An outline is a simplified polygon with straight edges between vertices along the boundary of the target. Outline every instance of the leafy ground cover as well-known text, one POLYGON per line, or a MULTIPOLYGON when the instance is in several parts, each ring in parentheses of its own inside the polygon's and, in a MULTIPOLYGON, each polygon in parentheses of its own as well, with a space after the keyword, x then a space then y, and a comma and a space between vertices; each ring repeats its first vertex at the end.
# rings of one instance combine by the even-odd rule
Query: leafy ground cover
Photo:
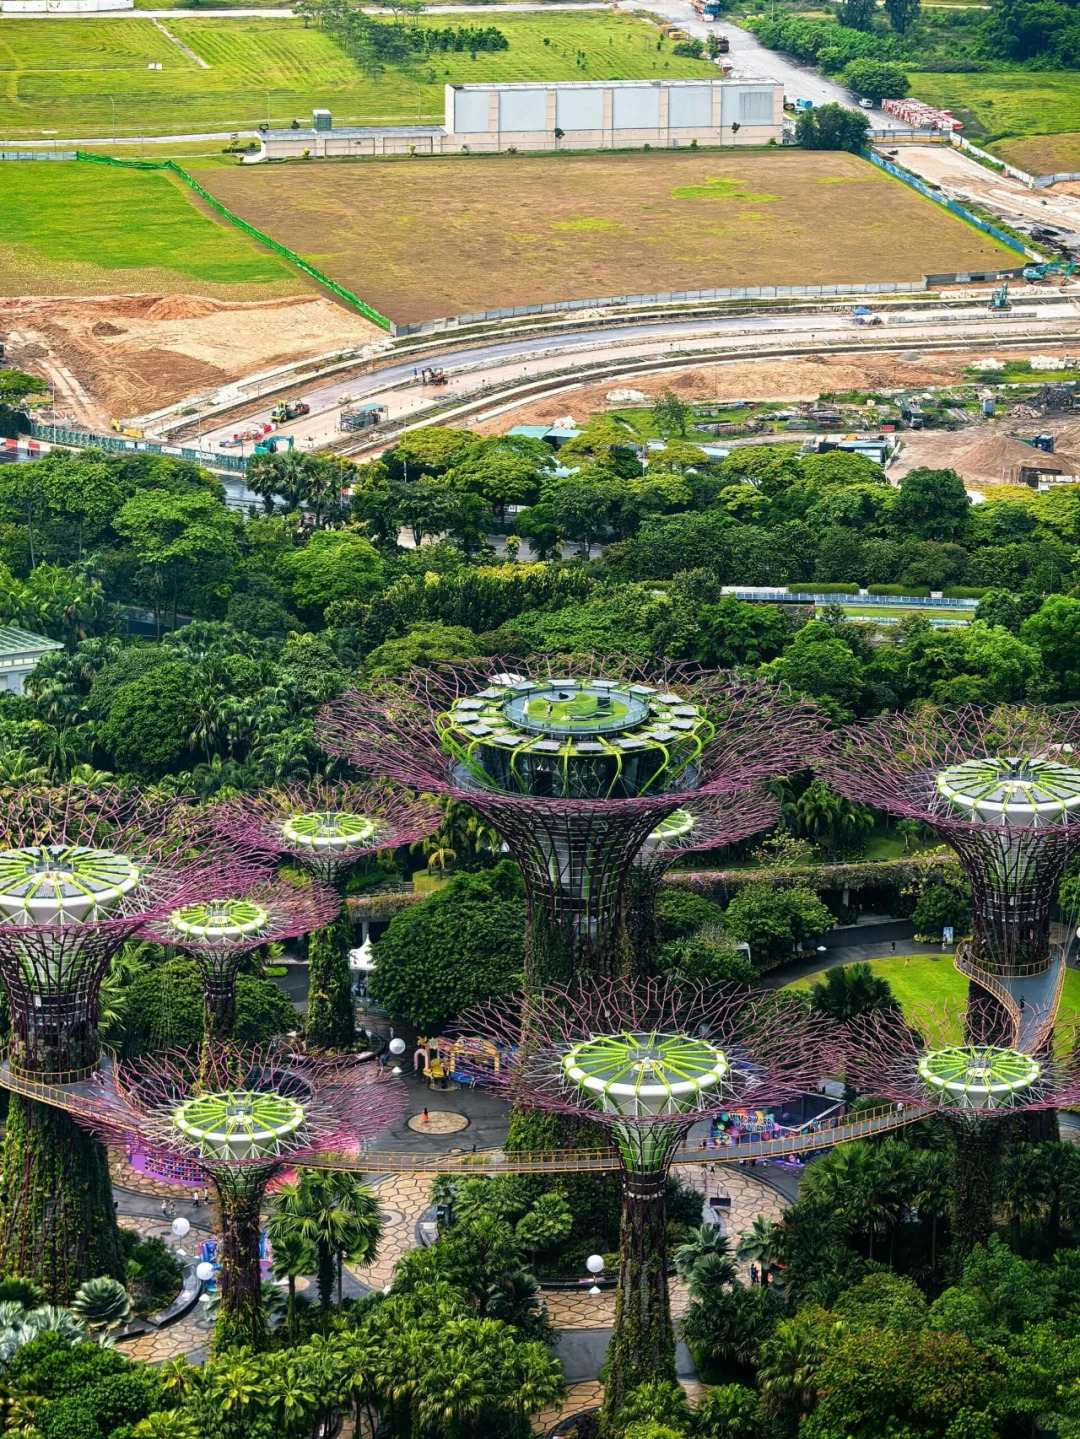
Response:
MULTIPOLYGON (((993 148, 1002 157, 1027 167, 1035 162, 1025 148, 1029 141, 1020 142, 1011 137, 1076 132, 1080 105, 1080 73, 1072 71, 1013 72, 1003 73, 910 73, 911 93, 918 98, 949 109, 965 124, 965 132, 973 141, 998 139, 993 148)), ((1072 152, 1080 161, 1080 135, 1072 133, 1072 152)), ((1050 173, 1040 165, 1038 173, 1050 173)))
POLYGON ((297 19, 180 16, 167 22, 168 35, 147 19, 51 21, 6 20, 0 33, 0 79, 5 89, 5 135, 12 138, 51 132, 68 136, 185 133, 207 128, 247 129, 267 120, 286 126, 295 117, 309 124, 312 107, 330 107, 336 124, 443 120, 443 88, 446 82, 675 78, 717 74, 708 62, 673 56, 668 40, 659 51, 657 28, 625 14, 561 12, 543 16, 497 15, 498 24, 509 40, 509 50, 493 53, 448 53, 404 67, 392 66, 370 79, 329 36, 297 19), (206 62, 203 68, 169 38, 171 34, 206 62))
POLYGON ((192 203, 186 191, 164 173, 130 171, 76 162, 5 164, 3 168, 3 203, 0 210, 0 293, 17 294, 83 293, 129 289, 197 292, 238 298, 302 293, 306 288, 278 258, 260 250, 237 229, 216 222, 192 203))

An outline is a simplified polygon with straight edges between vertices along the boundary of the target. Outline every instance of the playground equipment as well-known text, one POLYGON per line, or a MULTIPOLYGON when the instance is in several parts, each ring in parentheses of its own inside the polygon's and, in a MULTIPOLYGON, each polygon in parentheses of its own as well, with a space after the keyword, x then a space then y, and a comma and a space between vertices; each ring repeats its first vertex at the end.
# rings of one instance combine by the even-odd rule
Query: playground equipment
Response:
POLYGON ((418 1047, 414 1056, 414 1069, 419 1069, 430 1086, 446 1089, 451 1085, 467 1085, 471 1087, 495 1081, 499 1076, 506 1052, 488 1040, 473 1036, 462 1036, 452 1039, 440 1036, 432 1039, 418 1037, 418 1047))

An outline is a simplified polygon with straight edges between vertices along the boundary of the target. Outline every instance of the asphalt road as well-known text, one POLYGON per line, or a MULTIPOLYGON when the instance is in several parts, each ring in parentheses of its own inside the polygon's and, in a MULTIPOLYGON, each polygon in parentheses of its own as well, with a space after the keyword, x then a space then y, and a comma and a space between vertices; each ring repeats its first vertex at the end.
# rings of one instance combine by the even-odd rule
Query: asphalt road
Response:
MULTIPOLYGON (((651 363, 672 355, 685 356, 688 367, 704 360, 738 358, 739 351, 767 344, 777 347, 856 342, 861 334, 845 314, 761 315, 632 323, 614 330, 600 326, 562 335, 525 334, 488 344, 466 343, 439 356, 437 363, 446 370, 449 383, 438 390, 423 386, 410 359, 350 379, 334 378, 315 384, 303 394, 313 413, 279 427, 282 433, 291 434, 298 449, 312 449, 340 438, 339 423, 343 394, 353 403, 386 404, 390 420, 408 420, 440 397, 459 404, 477 399, 494 389, 601 362, 636 361, 644 372, 651 363)), ((988 349, 996 336, 1031 334, 1033 347, 1048 344, 1052 336, 1063 332, 1070 340, 1080 332, 1080 307, 1070 298, 1006 318, 990 314, 981 302, 949 316, 899 312, 912 322, 874 330, 873 337, 882 341, 943 342, 986 333, 988 349)), ((251 417, 215 427, 203 423, 203 446, 219 448, 222 440, 269 420, 270 404, 251 417)), ((565 381, 569 390, 589 381, 569 373, 565 381)), ((612 385, 633 384, 629 377, 619 377, 612 385)), ((492 409, 501 399, 492 394, 492 409)))

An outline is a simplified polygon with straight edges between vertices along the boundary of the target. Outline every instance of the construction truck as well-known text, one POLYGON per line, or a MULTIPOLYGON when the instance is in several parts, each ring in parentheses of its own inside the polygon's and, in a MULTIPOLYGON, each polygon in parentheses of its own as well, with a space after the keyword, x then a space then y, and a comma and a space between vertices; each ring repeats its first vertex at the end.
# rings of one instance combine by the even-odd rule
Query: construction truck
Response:
POLYGON ((269 436, 257 442, 254 446, 253 455, 271 455, 281 452, 288 452, 294 449, 294 439, 292 435, 280 435, 269 436))
POLYGON ((692 0, 692 7, 703 19, 714 20, 720 18, 721 8, 720 0, 692 0))
POLYGON ((281 402, 272 409, 270 418, 277 423, 283 423, 310 414, 310 404, 300 400, 287 400, 281 402))
POLYGON ((999 289, 993 291, 987 309, 994 312, 1006 312, 1011 310, 1012 306, 1009 296, 1008 280, 1005 279, 999 289))
POLYGON ((421 372, 421 384, 426 385, 440 386, 448 384, 448 380, 444 370, 430 367, 424 367, 421 372))

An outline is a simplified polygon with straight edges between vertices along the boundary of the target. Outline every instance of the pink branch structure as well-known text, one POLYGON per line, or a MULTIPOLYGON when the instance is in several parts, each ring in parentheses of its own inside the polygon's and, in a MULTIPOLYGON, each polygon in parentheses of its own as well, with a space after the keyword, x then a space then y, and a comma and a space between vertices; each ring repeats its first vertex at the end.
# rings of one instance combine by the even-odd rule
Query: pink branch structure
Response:
POLYGON ((98 1062, 97 1005, 100 983, 111 957, 147 925, 224 887, 241 892, 259 872, 259 858, 244 846, 215 834, 197 809, 174 801, 166 804, 134 792, 70 790, 23 792, 6 801, 5 826, 7 848, 0 852, 0 974, 6 986, 13 1027, 11 1065, 18 1070, 61 1082, 84 1078, 98 1062))
POLYGON ((927 825, 956 852, 973 890, 973 964, 995 977, 1019 979, 1045 973, 1051 968, 1050 922, 1054 893, 1068 859, 1080 849, 1080 711, 1074 707, 1002 706, 886 716, 843 730, 828 753, 822 770, 828 785, 850 798, 927 825))
POLYGON ((604 1411, 616 1415, 627 1387, 647 1381, 674 1378, 674 1343, 667 1281, 666 1186, 673 1154, 694 1124, 732 1106, 776 1102, 813 1089, 836 1067, 835 1028, 811 1017, 802 998, 778 993, 751 995, 657 980, 584 980, 569 987, 545 988, 517 1001, 501 1000, 475 1007, 461 1017, 461 1034, 501 1051, 495 1083, 516 1104, 593 1121, 608 1129, 623 1158, 623 1185, 619 1282, 604 1411))
POLYGON ((150 1166, 180 1159, 215 1188, 222 1222, 221 1261, 222 1298, 217 1337, 218 1347, 246 1343, 263 1348, 266 1338, 259 1270, 260 1209, 269 1182, 287 1168, 359 1159, 372 1139, 406 1111, 408 1094, 403 1084, 370 1065, 305 1058, 273 1044, 242 1050, 231 1044, 212 1044, 199 1049, 140 1056, 96 1077, 96 1112, 78 1121, 106 1144, 145 1155, 150 1166))
POLYGON ((307 784, 286 786, 275 790, 241 794, 214 808, 212 818, 221 831, 236 841, 275 856, 286 855, 304 864, 327 883, 336 883, 356 862, 377 852, 415 843, 436 831, 444 818, 438 806, 426 798, 418 798, 381 783, 365 782, 332 783, 318 779, 307 784))
POLYGON ((174 909, 164 918, 145 925, 143 937, 182 950, 196 960, 204 982, 207 1037, 229 1038, 235 1029, 236 979, 245 956, 261 946, 278 943, 313 932, 333 922, 341 907, 340 895, 330 887, 309 883, 297 884, 282 876, 275 876, 231 894, 227 890, 174 909))
POLYGON ((327 751, 409 788, 466 802, 486 818, 505 841, 524 873, 530 910, 529 982, 568 978, 573 972, 614 973, 625 960, 621 910, 625 877, 630 863, 659 823, 693 800, 734 796, 803 765, 820 749, 822 729, 818 710, 766 684, 686 667, 640 668, 597 660, 554 670, 539 663, 492 661, 449 669, 414 671, 408 678, 344 696, 321 712, 317 735, 327 751))
POLYGON ((764 790, 750 790, 730 795, 692 799, 661 821, 635 856, 625 882, 626 918, 632 967, 638 973, 651 973, 657 958, 656 908, 665 874, 685 854, 736 844, 778 824, 781 808, 779 800, 764 790))

